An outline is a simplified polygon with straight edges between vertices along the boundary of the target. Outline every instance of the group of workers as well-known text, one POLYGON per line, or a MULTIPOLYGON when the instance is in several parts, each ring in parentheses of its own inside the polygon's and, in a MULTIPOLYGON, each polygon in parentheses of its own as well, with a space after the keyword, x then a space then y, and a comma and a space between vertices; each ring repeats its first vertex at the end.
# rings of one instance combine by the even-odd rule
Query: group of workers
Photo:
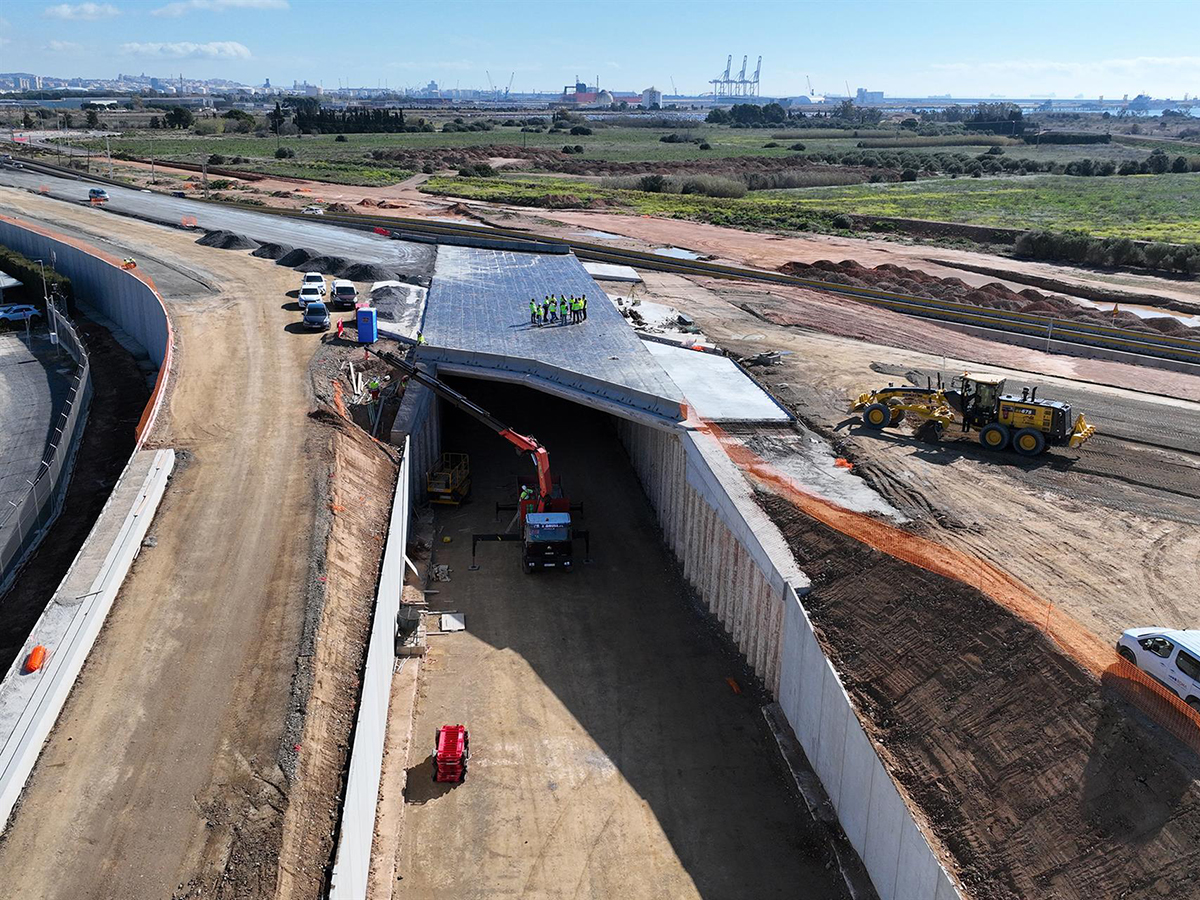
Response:
POLYGON ((541 302, 532 297, 529 303, 531 325, 540 327, 551 324, 572 324, 587 320, 587 300, 586 295, 574 297, 547 295, 541 302))

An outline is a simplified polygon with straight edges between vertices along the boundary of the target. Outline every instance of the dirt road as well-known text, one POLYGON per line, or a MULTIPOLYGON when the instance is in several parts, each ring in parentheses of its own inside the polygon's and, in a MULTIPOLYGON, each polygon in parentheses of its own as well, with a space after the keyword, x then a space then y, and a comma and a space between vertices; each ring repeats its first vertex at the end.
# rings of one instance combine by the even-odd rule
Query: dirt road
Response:
MULTIPOLYGON (((1179 486, 1195 494, 1200 472, 1198 449, 1170 451, 1107 438, 1076 451, 1057 451, 1030 466, 997 459, 972 444, 927 444, 900 430, 866 434, 848 410, 848 398, 867 388, 905 380, 894 373, 912 370, 988 371, 1045 385, 1043 396, 1062 390, 1085 412, 1113 418, 1115 405, 1128 407, 1127 422, 1155 423, 1185 416, 1192 432, 1200 421, 1198 405, 1092 384, 1087 378, 1200 398, 1200 379, 1157 370, 1057 356, 992 343, 863 306, 805 297, 801 303, 776 289, 756 292, 746 285, 696 284, 676 276, 647 274, 646 295, 689 313, 711 339, 741 356, 772 349, 788 351, 781 366, 754 370, 757 376, 817 428, 834 437, 859 472, 927 537, 984 559, 1014 575, 1110 644, 1126 628, 1146 623, 1187 629, 1200 620, 1200 528, 1193 513, 1200 500, 1172 493, 1179 486), (739 307, 743 304, 779 312, 779 321, 798 321, 800 326, 782 326, 739 307)), ((1177 427, 1162 436, 1168 445, 1177 427)))
MULTIPOLYGON (((175 448, 182 457, 151 532, 157 545, 142 551, 49 742, 0 849, 6 895, 76 898, 162 898, 174 896, 259 896, 269 893, 275 879, 286 780, 278 761, 299 639, 314 516, 314 471, 304 462, 311 433, 306 367, 319 338, 285 331, 297 313, 282 308, 296 273, 246 255, 197 247, 192 236, 122 219, 118 230, 121 249, 139 257, 143 248, 166 260, 181 260, 221 287, 219 291, 190 301, 166 297, 178 339, 173 394, 151 442, 175 448)), ((81 209, 5 189, 0 202, 52 225, 95 229, 97 220, 81 209)))
POLYGON ((518 430, 532 429, 550 449, 565 488, 584 508, 580 522, 591 531, 593 563, 570 573, 522 574, 514 544, 480 545, 480 572, 469 572, 471 532, 503 530, 494 520, 493 501, 512 502, 518 474, 529 475, 528 459, 516 456, 495 434, 457 414, 447 414, 445 448, 471 453, 474 481, 471 503, 438 513, 434 562, 451 565, 451 581, 431 584, 430 607, 464 612, 466 632, 430 638, 409 762, 405 818, 395 897, 407 900, 438 897, 615 898, 842 897, 837 869, 826 870, 827 850, 785 788, 775 748, 758 709, 761 702, 738 660, 688 602, 685 587, 659 537, 654 515, 605 416, 535 392, 463 379, 456 386, 518 430), (470 728, 472 758, 464 785, 433 784, 429 756, 435 728, 458 721, 470 728), (725 678, 739 679, 744 693, 734 694, 725 678))

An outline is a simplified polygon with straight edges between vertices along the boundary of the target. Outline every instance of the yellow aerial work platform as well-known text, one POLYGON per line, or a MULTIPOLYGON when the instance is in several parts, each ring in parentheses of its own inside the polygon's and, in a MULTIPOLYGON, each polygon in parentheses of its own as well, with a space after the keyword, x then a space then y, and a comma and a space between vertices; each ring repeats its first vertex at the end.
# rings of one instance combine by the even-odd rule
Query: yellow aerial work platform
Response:
POLYGON ((470 470, 469 455, 462 453, 448 453, 443 453, 439 462, 426 476, 426 484, 427 498, 430 503, 457 506, 466 498, 470 491, 470 470))

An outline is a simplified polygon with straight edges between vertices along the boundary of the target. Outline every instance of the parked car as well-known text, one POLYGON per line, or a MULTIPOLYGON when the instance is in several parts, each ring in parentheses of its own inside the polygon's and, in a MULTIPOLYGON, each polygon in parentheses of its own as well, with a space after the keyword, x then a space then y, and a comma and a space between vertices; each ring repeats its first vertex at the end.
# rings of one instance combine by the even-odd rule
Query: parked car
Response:
POLYGON ((311 286, 317 288, 323 297, 326 293, 327 289, 324 277, 322 274, 315 272, 309 272, 304 274, 301 285, 301 289, 311 286))
POLYGON ((353 282, 343 279, 337 279, 333 281, 331 299, 334 306, 338 308, 355 308, 357 297, 357 292, 353 282))
POLYGON ((323 301, 316 300, 307 304, 302 320, 303 327, 319 330, 329 330, 331 322, 327 307, 323 301))
POLYGON ((5 154, 0 157, 0 165, 11 167, 17 169, 22 169, 23 165, 20 161, 15 159, 11 154, 5 154))
POLYGON ((309 285, 302 288, 299 293, 298 298, 299 305, 302 309, 306 309, 310 304, 319 303, 323 305, 324 296, 324 292, 320 291, 313 285, 309 285))
POLYGON ((9 305, 0 306, 0 321, 18 321, 22 322, 28 319, 42 316, 40 312, 36 307, 31 305, 19 304, 11 304, 9 305))
POLYGON ((94 202, 107 202, 110 198, 108 192, 102 188, 91 188, 88 193, 88 200, 94 202))
POLYGON ((309 215, 324 216, 325 212, 324 208, 316 205, 310 205, 302 208, 302 214, 309 215))
POLYGON ((1178 630, 1151 628, 1133 628, 1125 631, 1117 644, 1117 651, 1120 656, 1139 668, 1200 712, 1200 630, 1178 630))

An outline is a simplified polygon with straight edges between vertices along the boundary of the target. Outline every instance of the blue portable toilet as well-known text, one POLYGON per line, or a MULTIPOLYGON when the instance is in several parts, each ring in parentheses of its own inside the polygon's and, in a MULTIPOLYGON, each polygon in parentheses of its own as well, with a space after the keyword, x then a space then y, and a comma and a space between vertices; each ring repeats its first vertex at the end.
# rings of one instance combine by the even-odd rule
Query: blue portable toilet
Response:
POLYGON ((378 339, 377 316, 377 309, 372 307, 363 307, 356 310, 356 322, 358 339, 359 343, 373 343, 378 339))

